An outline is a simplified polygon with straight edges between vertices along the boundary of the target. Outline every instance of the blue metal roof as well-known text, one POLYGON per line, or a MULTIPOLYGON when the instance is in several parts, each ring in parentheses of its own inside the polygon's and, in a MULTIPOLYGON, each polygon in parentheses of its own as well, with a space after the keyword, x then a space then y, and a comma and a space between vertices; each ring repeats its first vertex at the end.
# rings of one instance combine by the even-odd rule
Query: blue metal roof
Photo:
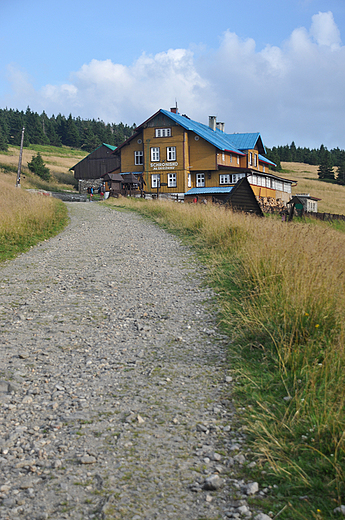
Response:
POLYGON ((185 193, 185 195, 199 195, 214 194, 219 193, 217 194, 226 193, 230 193, 234 188, 234 186, 224 187, 225 186, 221 187, 208 187, 196 188, 192 188, 185 193))
POLYGON ((192 131, 201 137, 205 140, 209 142, 217 148, 222 151, 228 151, 236 153, 240 155, 244 155, 228 138, 228 134, 223 133, 219 130, 212 130, 209 126, 199 123, 179 114, 177 114, 161 109, 160 112, 167 116, 181 126, 188 130, 192 131))
POLYGON ((265 157, 259 154, 259 161, 264 162, 271 165, 276 166, 276 164, 265 157))
POLYGON ((214 130, 208 126, 201 123, 199 123, 179 114, 177 114, 162 109, 159 111, 186 129, 192 131, 215 146, 220 150, 233 152, 242 155, 246 155, 240 150, 254 149, 259 139, 260 139, 264 152, 266 153, 266 151, 262 141, 260 133, 251 133, 227 134, 218 129, 214 130))
POLYGON ((264 149, 266 153, 266 151, 262 142, 261 138, 260 133, 237 133, 233 134, 228 134, 229 139, 233 142, 234 146, 235 146, 241 150, 243 150, 254 149, 256 145, 258 140, 261 139, 261 142, 264 149))

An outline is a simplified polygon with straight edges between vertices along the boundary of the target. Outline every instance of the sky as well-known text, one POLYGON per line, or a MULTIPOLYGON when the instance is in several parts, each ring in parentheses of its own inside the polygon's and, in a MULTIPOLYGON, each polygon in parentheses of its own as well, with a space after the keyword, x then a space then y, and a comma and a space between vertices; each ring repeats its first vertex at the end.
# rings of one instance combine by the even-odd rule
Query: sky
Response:
POLYGON ((0 0, 0 107, 24 110, 29 106, 35 112, 102 120, 106 123, 140 124, 161 108, 168 110, 177 104, 179 112, 207 125, 209 115, 216 115, 218 121, 225 122, 225 132, 260 132, 266 146, 270 147, 294 143, 298 146, 316 148, 323 144, 330 149, 337 147, 345 150, 345 43, 345 0, 175 0, 171 2, 152 0, 140 1, 97 0, 0 0))

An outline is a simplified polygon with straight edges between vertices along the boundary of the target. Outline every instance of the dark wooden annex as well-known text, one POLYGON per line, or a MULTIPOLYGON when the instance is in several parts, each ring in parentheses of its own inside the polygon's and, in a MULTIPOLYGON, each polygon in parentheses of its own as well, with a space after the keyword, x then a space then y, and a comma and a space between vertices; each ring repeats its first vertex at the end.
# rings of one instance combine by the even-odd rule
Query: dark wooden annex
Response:
POLYGON ((210 187, 198 188, 193 188, 186 192, 184 198, 185 202, 207 203, 209 202, 227 205, 236 211, 241 211, 247 213, 255 214, 259 216, 263 216, 262 211, 253 191, 246 177, 241 179, 233 186, 210 187))
POLYGON ((113 154, 116 147, 104 143, 96 149, 70 169, 74 171, 74 178, 78 180, 88 180, 99 179, 108 172, 114 170, 120 166, 120 157, 113 154))
POLYGON ((229 205, 233 210, 237 211, 241 211, 247 213, 255 214, 259 216, 263 216, 263 213, 256 197, 246 177, 239 180, 228 195, 223 198, 220 202, 224 204, 229 205))

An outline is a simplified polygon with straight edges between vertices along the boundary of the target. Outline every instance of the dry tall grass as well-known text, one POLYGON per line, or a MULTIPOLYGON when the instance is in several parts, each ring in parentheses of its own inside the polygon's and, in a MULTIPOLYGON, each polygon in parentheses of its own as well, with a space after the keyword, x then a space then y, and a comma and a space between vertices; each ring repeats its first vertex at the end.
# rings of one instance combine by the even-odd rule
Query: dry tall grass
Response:
POLYGON ((317 174, 318 166, 311 165, 300 163, 283 162, 282 165, 284 171, 281 175, 287 178, 297 180, 298 182, 297 186, 293 188, 293 194, 302 193, 309 193, 313 196, 322 199, 318 204, 318 211, 345 215, 345 186, 320 181, 317 174))
MULTIPOLYGON (((21 183, 24 188, 35 188, 49 190, 72 190, 75 183, 73 173, 68 169, 84 158, 87 154, 79 150, 74 150, 64 146, 60 148, 48 146, 37 146, 32 149, 24 148, 22 160, 22 176, 21 183), (33 156, 37 154, 37 151, 40 151, 42 157, 52 176, 50 182, 44 181, 37 176, 32 174, 26 165, 31 161, 33 156)), ((10 146, 8 152, 0 152, 0 166, 3 170, 7 167, 13 171, 17 170, 19 158, 19 147, 10 146)))
POLYGON ((58 200, 40 195, 27 192, 21 188, 16 188, 14 183, 15 177, 12 175, 2 175, 0 178, 0 259, 5 259, 10 258, 23 251, 38 241, 53 235, 60 230, 66 221, 66 207, 58 200))
POLYGON ((210 268, 210 282, 216 286, 222 311, 222 323, 238 347, 235 361, 243 390, 242 398, 250 404, 247 427, 252 432, 255 449, 262 461, 300 490, 304 486, 310 489, 321 487, 325 497, 330 497, 339 504, 344 497, 345 355, 344 340, 345 284, 344 264, 345 252, 345 234, 310 224, 290 223, 235 214, 222 207, 121 199, 110 203, 140 211, 165 227, 191 239, 210 268))

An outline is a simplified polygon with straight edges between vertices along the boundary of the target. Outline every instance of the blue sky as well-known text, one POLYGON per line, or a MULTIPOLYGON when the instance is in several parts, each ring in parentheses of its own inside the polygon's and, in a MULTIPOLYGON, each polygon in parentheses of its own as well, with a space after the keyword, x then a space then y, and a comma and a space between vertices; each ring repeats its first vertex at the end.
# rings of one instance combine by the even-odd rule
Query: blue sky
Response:
POLYGON ((261 132, 265 145, 270 146, 295 142, 299 146, 319 147, 322 143, 329 148, 345 148, 345 47, 341 41, 345 36, 345 0, 215 0, 175 0, 171 3, 152 0, 140 1, 82 0, 0 0, 0 106, 25 110, 27 106, 40 113, 45 110, 48 115, 59 113, 87 118, 99 118, 107 122, 140 123, 160 108, 168 109, 177 102, 179 110, 193 119, 207 124, 209 115, 216 115, 219 121, 224 121, 226 132, 261 132))

